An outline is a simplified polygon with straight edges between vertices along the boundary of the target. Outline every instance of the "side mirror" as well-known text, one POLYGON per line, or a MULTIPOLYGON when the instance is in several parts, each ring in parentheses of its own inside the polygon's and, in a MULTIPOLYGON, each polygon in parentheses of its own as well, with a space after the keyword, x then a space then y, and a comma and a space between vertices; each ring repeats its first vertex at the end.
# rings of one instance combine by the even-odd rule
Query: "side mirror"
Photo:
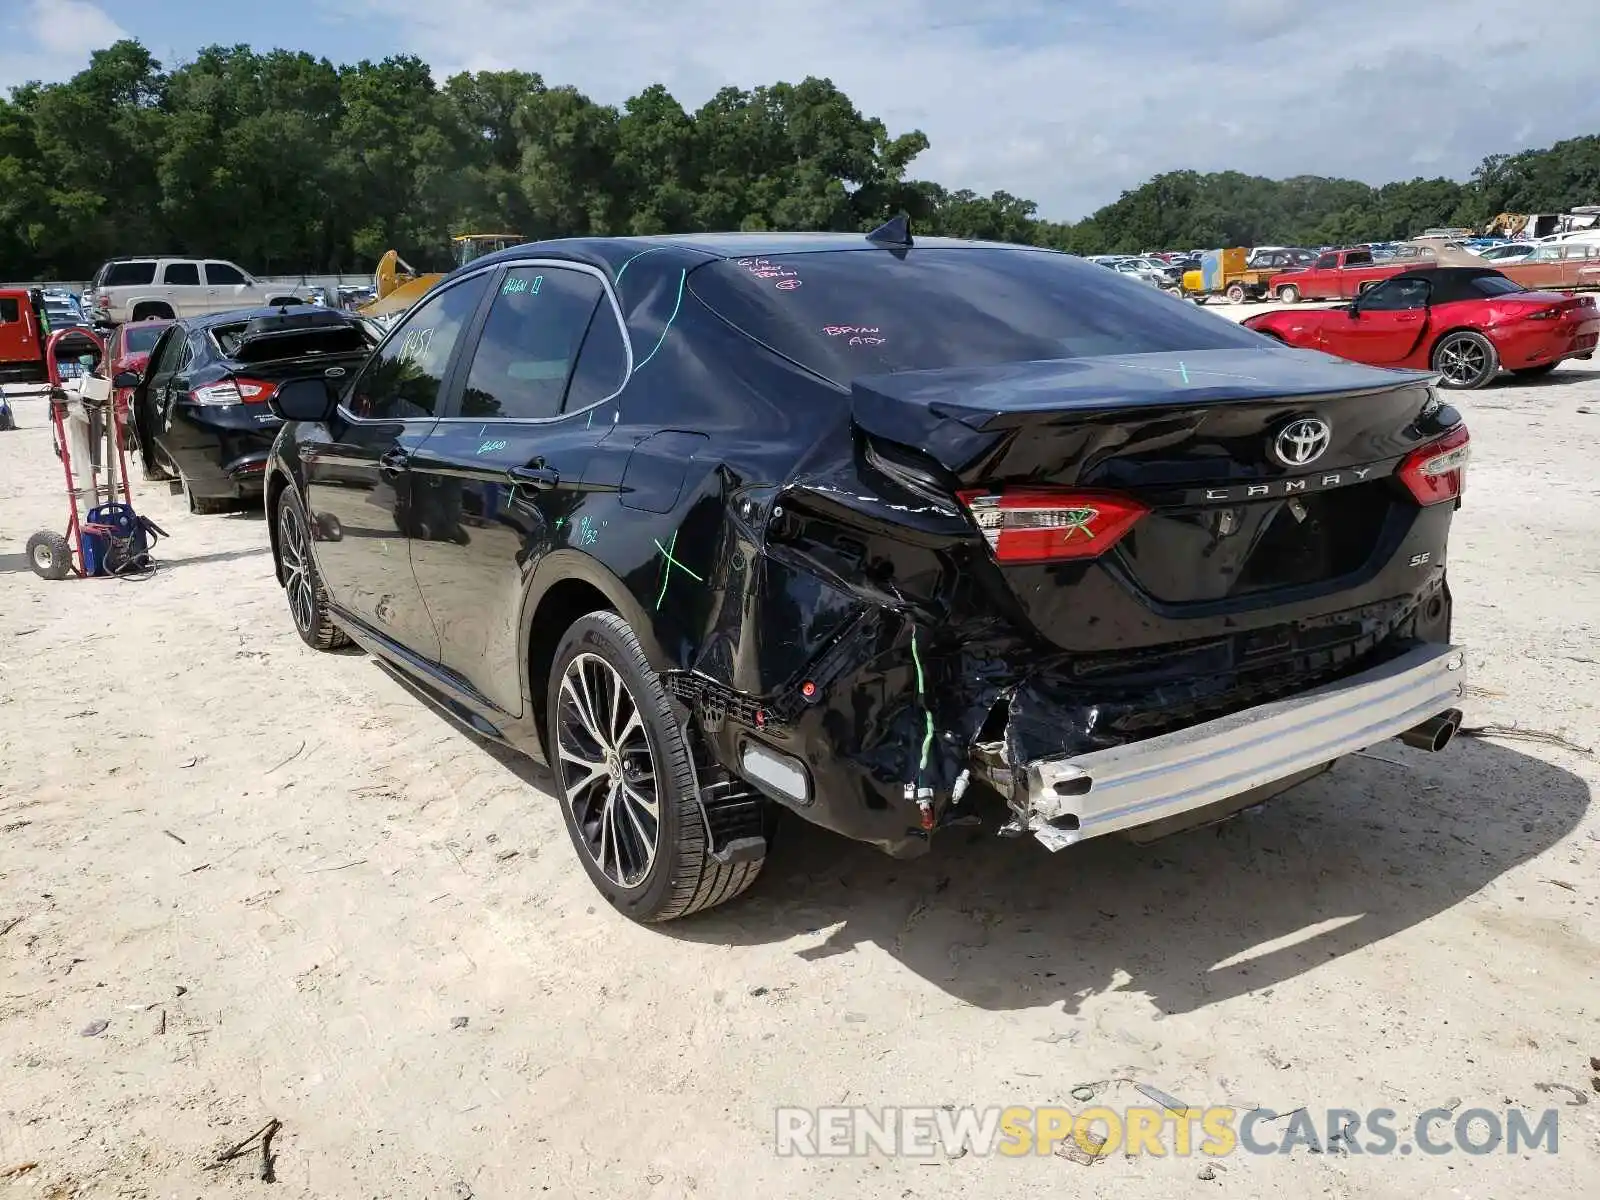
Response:
POLYGON ((333 390, 323 378, 303 378, 285 382, 268 401, 269 410, 282 420, 319 423, 325 421, 332 415, 336 401, 333 390))
POLYGON ((1356 300, 1351 302, 1347 308, 1347 316, 1351 319, 1358 319, 1360 315, 1360 301, 1356 300))
POLYGON ((137 388, 142 382, 142 377, 139 372, 126 370, 117 373, 112 381, 114 387, 120 389, 128 389, 137 388))

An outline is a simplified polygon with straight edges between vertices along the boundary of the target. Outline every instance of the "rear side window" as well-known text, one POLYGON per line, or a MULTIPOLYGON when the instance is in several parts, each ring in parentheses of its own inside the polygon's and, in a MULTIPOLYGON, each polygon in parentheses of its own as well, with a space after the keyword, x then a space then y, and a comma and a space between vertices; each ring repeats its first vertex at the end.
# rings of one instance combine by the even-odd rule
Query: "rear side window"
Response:
POLYGON ((604 290, 598 279, 584 272, 545 267, 518 267, 507 271, 493 300, 469 369, 460 416, 472 418, 548 418, 559 414, 579 348, 604 290))
POLYGON ((784 355, 836 382, 878 373, 1084 357, 1260 346, 1258 338, 1231 322, 1203 312, 1142 283, 1066 255, 1017 249, 928 247, 902 253, 883 250, 821 252, 724 261, 704 266, 689 275, 692 292, 725 320, 784 355))
POLYGON ((1373 261, 1371 253, 1366 251, 1351 252, 1346 258, 1345 265, 1350 267, 1366 265, 1370 265, 1373 261))
POLYGON ((207 262, 205 266, 207 283, 213 285, 241 285, 247 282, 243 274, 236 268, 228 264, 219 262, 207 262))
POLYGON ((627 368, 626 349, 613 306, 602 299, 596 308, 570 381, 565 406, 566 411, 577 411, 606 399, 615 394, 622 386, 627 368))
POLYGON ((119 262, 108 264, 104 272, 104 278, 101 283, 101 287, 141 286, 153 283, 155 278, 156 263, 152 261, 136 261, 132 262, 119 262))
POLYGON ((198 264, 192 263, 169 263, 164 267, 163 282, 169 285, 198 285, 200 281, 198 264))
POLYGON ((1472 290, 1483 296, 1496 296, 1519 292, 1525 289, 1507 277, 1496 275, 1486 275, 1473 278, 1469 285, 1472 290))
POLYGON ((0 323, 15 323, 20 321, 21 315, 19 301, 13 297, 0 297, 0 323))

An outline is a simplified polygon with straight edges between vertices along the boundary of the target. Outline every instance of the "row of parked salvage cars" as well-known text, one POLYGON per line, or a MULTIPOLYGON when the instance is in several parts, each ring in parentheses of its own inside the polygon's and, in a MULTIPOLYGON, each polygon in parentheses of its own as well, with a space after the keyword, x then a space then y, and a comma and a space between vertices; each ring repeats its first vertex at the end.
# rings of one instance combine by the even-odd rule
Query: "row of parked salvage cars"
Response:
POLYGON ((441 279, 385 332, 331 310, 293 307, 181 319, 162 328, 143 367, 123 371, 149 472, 177 476, 194 503, 260 494, 288 619, 313 650, 357 643, 470 730, 546 762, 578 862, 607 901, 637 921, 680 918, 730 900, 756 881, 784 812, 902 857, 929 852, 949 827, 979 823, 1057 850, 1107 834, 1150 837, 1224 818, 1325 771, 1342 756, 1392 736, 1442 751, 1458 726, 1466 655, 1452 641, 1445 547, 1468 461, 1466 423, 1435 387, 1437 335, 1470 332, 1504 366, 1541 369, 1592 344, 1600 316, 1590 303, 1521 289, 1494 271, 1442 268, 1398 274, 1345 311, 1288 310, 1284 326, 1245 327, 1074 257, 1033 248, 914 237, 903 219, 870 234, 726 234, 663 239, 574 239, 505 248, 441 279), (1422 371, 1382 371, 1296 346, 1422 371))

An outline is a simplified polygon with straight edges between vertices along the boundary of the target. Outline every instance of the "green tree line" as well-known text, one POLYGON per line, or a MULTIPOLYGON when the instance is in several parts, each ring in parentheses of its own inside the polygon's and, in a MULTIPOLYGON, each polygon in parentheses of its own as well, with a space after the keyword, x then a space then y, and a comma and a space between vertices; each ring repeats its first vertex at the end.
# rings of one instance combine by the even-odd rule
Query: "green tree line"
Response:
POLYGON ((986 196, 911 177, 912 163, 930 144, 921 130, 893 133, 824 78, 722 91, 691 113, 660 84, 648 87, 618 108, 521 71, 461 73, 438 85, 424 62, 409 55, 340 66, 304 53, 214 46, 169 72, 136 40, 95 52, 88 67, 67 82, 22 85, 0 100, 0 278, 84 278, 109 255, 156 252, 226 256, 262 273, 364 271, 390 246, 421 269, 447 266, 452 233, 515 231, 530 237, 724 230, 865 230, 903 210, 919 232, 1040 244, 1081 254, 1251 244, 1329 244, 1407 237, 1431 225, 1478 226, 1500 211, 1550 212, 1600 200, 1600 135, 1485 159, 1470 180, 1422 179, 1376 186, 1310 175, 1278 181, 1236 173, 1162 173, 1076 224, 1041 220, 1034 202, 1002 191, 986 196))

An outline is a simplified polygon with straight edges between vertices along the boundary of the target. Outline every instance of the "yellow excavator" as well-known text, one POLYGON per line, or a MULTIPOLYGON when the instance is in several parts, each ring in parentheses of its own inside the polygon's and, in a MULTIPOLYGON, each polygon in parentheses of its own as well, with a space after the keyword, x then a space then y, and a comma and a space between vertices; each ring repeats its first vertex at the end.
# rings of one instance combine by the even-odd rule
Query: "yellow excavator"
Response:
MULTIPOLYGON (((415 270, 392 249, 382 255, 374 275, 375 298, 356 310, 362 316, 380 319, 391 318, 409 309, 443 276, 443 272, 422 273, 415 270)), ((452 238, 455 265, 459 268, 482 256, 525 242, 523 235, 515 233, 461 234, 452 238)))

